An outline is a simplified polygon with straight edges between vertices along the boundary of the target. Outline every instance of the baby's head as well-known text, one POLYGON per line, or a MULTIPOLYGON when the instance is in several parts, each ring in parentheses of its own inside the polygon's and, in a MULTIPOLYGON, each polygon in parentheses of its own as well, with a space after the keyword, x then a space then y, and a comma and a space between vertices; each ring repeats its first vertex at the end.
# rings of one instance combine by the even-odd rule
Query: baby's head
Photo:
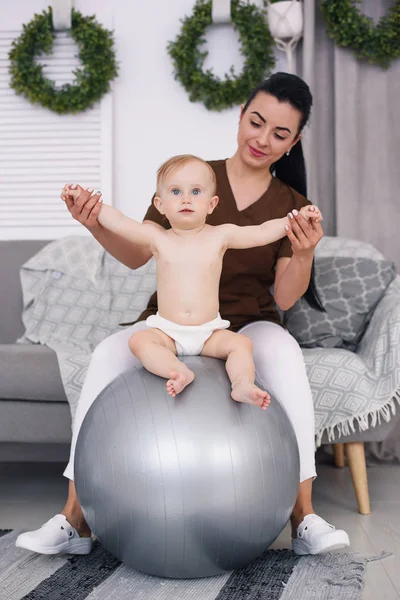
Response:
POLYGON ((207 215, 212 213, 219 200, 216 194, 216 177, 214 171, 207 162, 193 155, 179 155, 171 158, 161 165, 157 173, 157 191, 154 200, 154 204, 161 214, 165 215, 170 222, 171 226, 181 229, 191 229, 201 226, 206 220, 207 215))

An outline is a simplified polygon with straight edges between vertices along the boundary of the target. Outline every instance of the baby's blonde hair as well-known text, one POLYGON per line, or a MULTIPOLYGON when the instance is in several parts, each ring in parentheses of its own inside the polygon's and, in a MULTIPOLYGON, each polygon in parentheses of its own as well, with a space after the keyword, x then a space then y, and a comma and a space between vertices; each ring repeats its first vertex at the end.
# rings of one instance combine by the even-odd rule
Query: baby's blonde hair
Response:
POLYGON ((167 176, 174 171, 182 167, 189 162, 196 161, 201 163, 207 167, 209 171, 211 177, 212 187, 212 195, 215 195, 216 191, 217 184, 215 172, 212 168, 207 162, 200 158, 194 155, 188 154, 178 155, 172 157, 163 163, 160 167, 157 172, 157 195, 159 192, 160 185, 167 176))

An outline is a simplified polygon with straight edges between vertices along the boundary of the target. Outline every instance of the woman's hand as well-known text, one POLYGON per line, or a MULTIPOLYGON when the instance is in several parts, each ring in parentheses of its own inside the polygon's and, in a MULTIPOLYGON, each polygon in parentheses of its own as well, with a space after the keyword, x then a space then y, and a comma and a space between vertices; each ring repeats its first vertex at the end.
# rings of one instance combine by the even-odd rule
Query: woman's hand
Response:
POLYGON ((101 199, 101 192, 92 195, 93 191, 91 188, 85 189, 77 184, 66 184, 63 189, 60 196, 66 205, 73 218, 90 230, 93 230, 101 227, 101 226, 97 219, 101 206, 100 197, 101 199))
POLYGON ((320 222, 316 222, 314 219, 306 220, 298 210, 294 209, 292 212, 292 218, 289 217, 289 228, 287 231, 287 236, 291 242, 293 253, 299 257, 312 258, 316 246, 323 237, 324 233, 320 222))

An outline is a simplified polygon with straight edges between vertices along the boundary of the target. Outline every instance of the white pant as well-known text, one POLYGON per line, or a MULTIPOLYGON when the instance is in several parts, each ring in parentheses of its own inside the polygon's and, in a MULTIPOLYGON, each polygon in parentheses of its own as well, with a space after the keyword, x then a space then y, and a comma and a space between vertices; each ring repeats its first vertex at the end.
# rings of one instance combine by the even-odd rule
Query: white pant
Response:
MULTIPOLYGON (((271 394, 278 399, 291 419, 297 437, 300 459, 300 482, 316 476, 314 452, 314 414, 312 396, 306 373, 302 352, 296 340, 282 327, 272 322, 258 321, 246 326, 240 331, 253 340, 254 358, 258 382, 271 394)), ((138 359, 129 351, 128 340, 134 332, 147 329, 146 321, 142 321, 106 338, 94 350, 78 404, 75 417, 69 462, 64 473, 66 477, 73 480, 74 459, 77 437, 84 418, 94 400, 109 383, 120 374, 139 364, 138 359)))

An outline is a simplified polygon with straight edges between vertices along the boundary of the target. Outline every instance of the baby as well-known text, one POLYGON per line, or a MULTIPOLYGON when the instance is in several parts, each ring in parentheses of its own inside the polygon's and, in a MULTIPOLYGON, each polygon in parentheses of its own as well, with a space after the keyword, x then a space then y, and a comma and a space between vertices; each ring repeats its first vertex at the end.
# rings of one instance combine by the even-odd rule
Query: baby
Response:
MULTIPOLYGON (((244 249, 269 244, 285 236, 289 221, 287 217, 271 220, 256 226, 239 227, 230 223, 212 227, 206 223, 207 216, 213 212, 218 203, 214 170, 204 161, 192 155, 174 156, 161 166, 157 174, 157 189, 154 204, 161 214, 167 217, 172 229, 166 230, 156 224, 143 224, 127 217, 111 206, 102 205, 97 219, 103 227, 139 245, 149 247, 156 260, 157 280, 158 314, 147 318, 148 329, 134 333, 129 340, 130 349, 148 371, 167 379, 166 388, 173 398, 194 380, 194 373, 177 357, 181 355, 200 355, 218 358, 226 361, 226 368, 232 387, 231 395, 234 400, 259 406, 265 410, 270 402, 269 394, 255 385, 255 370, 250 339, 241 334, 228 331, 229 321, 221 319, 219 312, 219 284, 224 254, 227 249, 244 249)), ((323 220, 318 207, 308 205, 299 211, 307 219, 323 220)), ((67 185, 63 193, 77 197, 80 192, 67 185)))

